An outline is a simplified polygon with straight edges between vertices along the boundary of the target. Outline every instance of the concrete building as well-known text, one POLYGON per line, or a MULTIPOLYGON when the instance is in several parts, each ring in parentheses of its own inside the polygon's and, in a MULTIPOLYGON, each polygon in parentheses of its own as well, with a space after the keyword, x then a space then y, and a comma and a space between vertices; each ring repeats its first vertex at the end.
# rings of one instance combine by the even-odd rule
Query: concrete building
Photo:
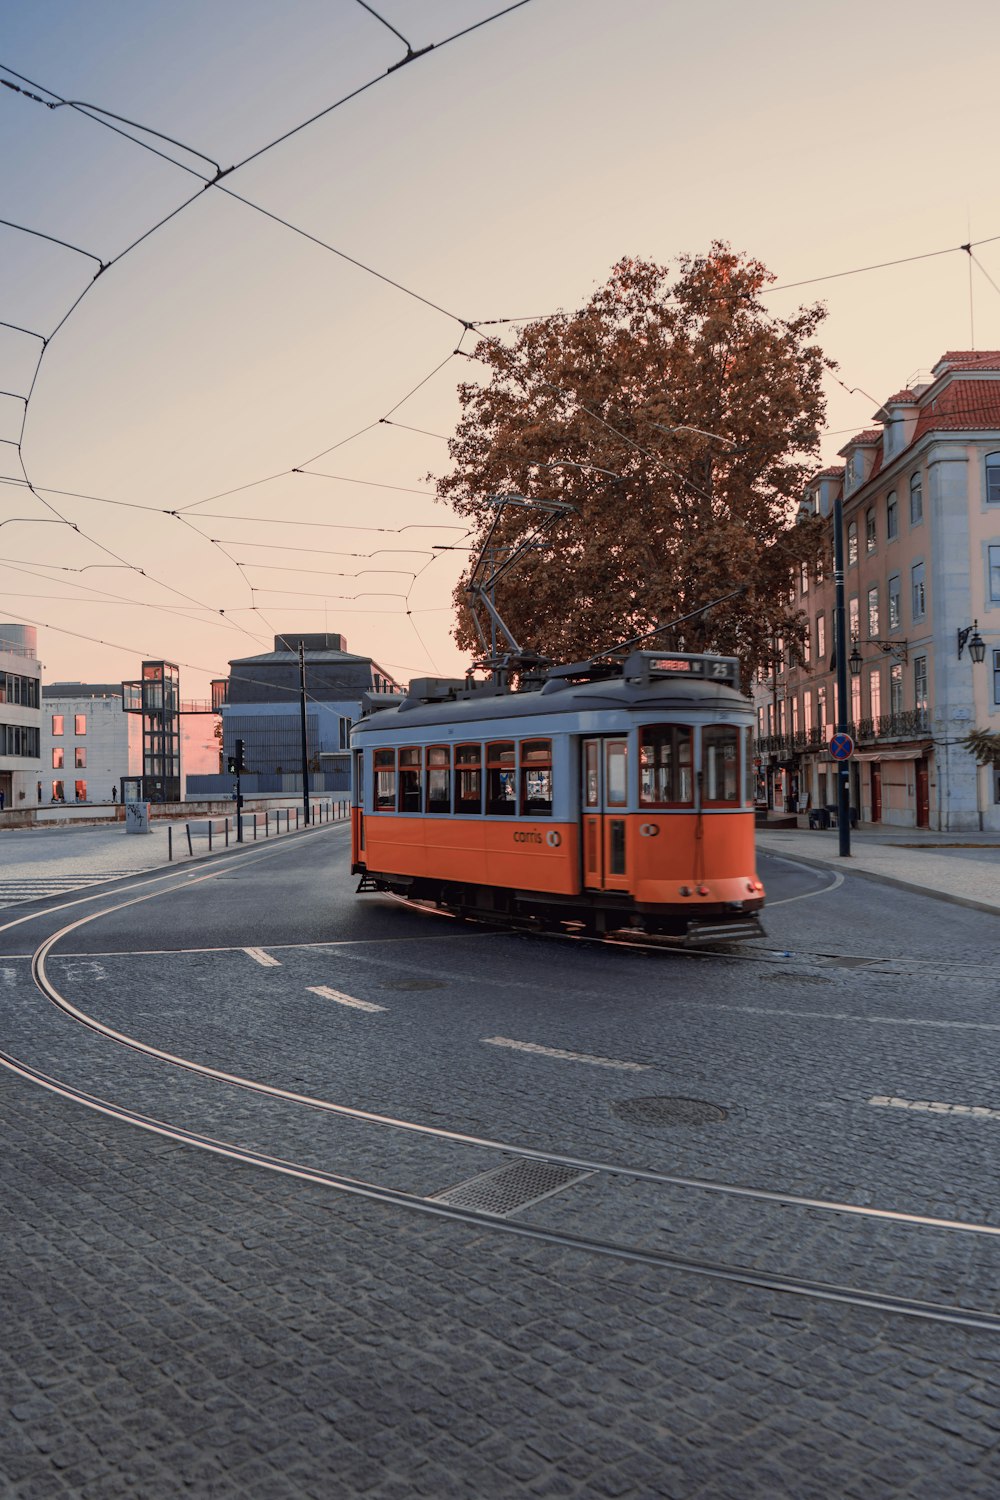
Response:
MULTIPOLYGON (((299 647, 303 649, 305 671, 307 760, 312 790, 344 793, 350 785, 349 735, 352 722, 359 717, 364 696, 370 693, 401 693, 403 688, 369 657, 349 653, 344 637, 338 633, 298 634, 287 633, 274 637, 274 651, 231 661, 225 702, 221 705, 224 758, 234 755, 236 740, 243 740, 246 772, 241 781, 245 793, 293 792, 301 789, 302 745, 299 647)), ((231 789, 232 776, 190 776, 188 780, 188 796, 216 794, 231 789)))
POLYGON ((109 803, 121 794, 121 781, 142 766, 142 735, 140 722, 123 712, 122 683, 89 684, 78 682, 56 682, 42 687, 41 757, 42 761, 42 802, 47 803, 109 803))
POLYGON ((40 745, 41 720, 40 689, 41 664, 38 659, 36 630, 34 626, 12 623, 0 623, 0 800, 5 809, 22 809, 37 805, 42 765, 40 745))
POLYGON ((820 570, 797 569, 791 595, 808 624, 806 643, 798 650, 778 641, 772 670, 755 683, 761 788, 774 811, 811 811, 836 804, 835 775, 827 747, 836 721, 832 520, 834 496, 843 496, 850 706, 848 728, 857 746, 850 763, 851 803, 861 821, 949 831, 1000 829, 1000 770, 979 766, 960 742, 973 728, 1000 731, 1000 351, 952 351, 939 358, 929 381, 897 391, 873 414, 876 425, 857 434, 839 451, 845 465, 821 471, 806 488, 804 508, 830 520, 830 548, 820 570), (976 665, 969 650, 978 633, 986 658, 976 665))

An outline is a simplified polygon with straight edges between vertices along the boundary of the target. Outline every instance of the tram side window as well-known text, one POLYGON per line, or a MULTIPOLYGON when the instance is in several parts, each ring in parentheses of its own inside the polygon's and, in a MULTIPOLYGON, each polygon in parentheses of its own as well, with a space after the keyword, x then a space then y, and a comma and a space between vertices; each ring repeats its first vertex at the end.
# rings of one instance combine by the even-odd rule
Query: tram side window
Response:
POLYGON ((421 797, 421 751, 417 746, 399 750, 398 811, 410 813, 420 811, 421 797))
POLYGON ((526 816, 552 816, 552 795, 553 789, 551 740, 523 740, 520 749, 521 781, 521 813, 526 816))
POLYGON ((703 798, 704 804, 727 805, 739 805, 740 797, 739 758, 739 729, 734 726, 707 726, 702 729, 703 798))
POLYGON ((395 750, 374 750, 374 811, 394 811, 396 802, 396 773, 395 750))
POLYGON ((429 813, 446 814, 451 812, 450 785, 450 749, 446 746, 430 746, 426 752, 426 794, 425 811, 429 813))
POLYGON ((646 806, 677 806, 690 805, 693 799, 692 732, 690 725, 670 724, 644 727, 640 732, 640 803, 646 806))
POLYGON ((515 751, 513 742, 496 742, 487 746, 487 812, 492 815, 514 815, 516 808, 516 774, 515 751))
POLYGON ((456 745, 455 754, 456 786, 455 813, 467 815, 479 815, 482 811, 482 773, 481 769, 482 755, 481 748, 478 744, 456 745))

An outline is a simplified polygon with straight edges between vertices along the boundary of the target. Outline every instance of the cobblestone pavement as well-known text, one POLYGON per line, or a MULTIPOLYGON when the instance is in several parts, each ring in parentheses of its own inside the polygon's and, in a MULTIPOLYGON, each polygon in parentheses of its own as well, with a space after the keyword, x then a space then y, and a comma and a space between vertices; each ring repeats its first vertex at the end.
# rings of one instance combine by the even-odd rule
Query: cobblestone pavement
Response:
MULTIPOLYGON (((1000 1349, 991 1333, 785 1295, 525 1240, 330 1191, 128 1127, 5 1072, 0 1111, 4 1133, 2 1382, 8 1414, 0 1471, 12 1500, 208 1497, 584 1497, 836 1500, 991 1500, 1000 1490, 1000 1349)), ((634 954, 459 928, 377 899, 353 901, 348 877, 330 877, 345 835, 336 829, 217 866, 218 877, 195 883, 182 871, 175 892, 74 931, 46 961, 51 979, 89 1014, 150 1044, 304 1092, 451 1128, 683 1174, 999 1224, 991 1119, 873 1109, 875 1093, 996 1105, 995 919, 890 888, 873 904, 871 882, 772 868, 768 938, 740 960, 634 954), (717 1101, 729 1112, 721 1125, 664 1132, 624 1121, 617 1105, 661 1094, 717 1101), (519 1052, 486 1044, 498 1034, 550 1050, 519 1052), (374 1007, 361 1011, 319 994, 315 986, 374 1007), (619 1059, 640 1072, 592 1064, 619 1059)), ((424 1195, 497 1163, 481 1149, 388 1133, 207 1081, 116 1046, 40 1001, 27 962, 44 922, 12 928, 0 964, 1 1045, 53 1075, 161 1119, 424 1195)), ((596 1176, 529 1211, 537 1225, 998 1311, 1000 1250, 985 1238, 837 1220, 596 1176)))

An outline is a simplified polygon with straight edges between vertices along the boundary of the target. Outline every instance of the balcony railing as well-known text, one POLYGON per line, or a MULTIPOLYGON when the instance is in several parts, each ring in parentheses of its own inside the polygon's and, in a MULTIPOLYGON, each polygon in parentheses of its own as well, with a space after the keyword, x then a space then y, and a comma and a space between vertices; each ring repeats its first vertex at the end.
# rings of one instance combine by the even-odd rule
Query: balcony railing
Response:
MULTIPOLYGON (((929 712, 925 709, 916 709, 847 723, 846 729, 857 745, 861 745, 890 740, 905 740, 927 736, 930 732, 929 712)), ((784 759, 809 750, 818 749, 827 744, 833 731, 829 726, 823 729, 814 728, 791 735, 764 736, 755 740, 756 755, 775 754, 784 759)))

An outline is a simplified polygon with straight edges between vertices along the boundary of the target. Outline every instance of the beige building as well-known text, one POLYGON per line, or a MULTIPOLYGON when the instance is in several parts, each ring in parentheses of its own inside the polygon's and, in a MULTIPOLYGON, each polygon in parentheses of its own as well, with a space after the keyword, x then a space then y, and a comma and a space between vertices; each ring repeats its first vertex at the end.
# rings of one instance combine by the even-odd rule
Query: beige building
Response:
POLYGON ((806 645, 799 650, 777 642, 773 668, 755 683, 760 799, 777 812, 819 813, 836 803, 835 765, 828 751, 837 716, 832 539, 834 499, 843 499, 849 731, 857 747, 850 761, 850 804, 861 822, 943 830, 1000 830, 1000 769, 978 766, 960 742, 973 728, 1000 731, 1000 352, 952 351, 936 362, 930 381, 894 393, 874 415, 875 426, 857 434, 840 450, 845 465, 819 472, 807 487, 803 507, 828 519, 831 540, 824 566, 796 570, 791 598, 809 624, 806 645))

